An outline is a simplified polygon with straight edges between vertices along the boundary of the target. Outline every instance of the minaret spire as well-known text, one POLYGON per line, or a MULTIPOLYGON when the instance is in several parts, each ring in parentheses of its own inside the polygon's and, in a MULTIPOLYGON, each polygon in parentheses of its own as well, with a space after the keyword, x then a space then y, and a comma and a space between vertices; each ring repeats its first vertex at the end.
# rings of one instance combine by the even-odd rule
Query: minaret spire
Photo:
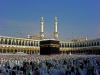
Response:
POLYGON ((58 39, 58 17, 55 16, 54 21, 54 38, 57 39, 58 39))
POLYGON ((41 17, 40 22, 40 38, 43 39, 44 37, 44 19, 45 18, 41 17))

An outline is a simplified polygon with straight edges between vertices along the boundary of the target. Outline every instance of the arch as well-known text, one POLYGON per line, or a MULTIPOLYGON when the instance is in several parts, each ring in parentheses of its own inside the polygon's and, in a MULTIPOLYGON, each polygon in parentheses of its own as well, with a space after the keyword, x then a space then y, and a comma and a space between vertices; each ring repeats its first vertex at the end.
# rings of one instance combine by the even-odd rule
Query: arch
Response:
POLYGON ((36 46, 36 41, 34 41, 34 46, 36 46))
POLYGON ((66 47, 66 43, 64 43, 64 49, 66 47))
POLYGON ((5 44, 5 38, 3 38, 3 44, 5 44))
POLYGON ((27 44, 28 44, 29 47, 30 45, 30 41, 29 40, 27 44))
POLYGON ((16 45, 18 45, 18 40, 16 38, 16 45))
POLYGON ((85 47, 85 45, 83 41, 81 44, 82 46, 80 47, 85 47))
POLYGON ((4 44, 7 44, 7 39, 5 39, 4 44))
POLYGON ((12 49, 10 49, 10 52, 13 53, 15 51, 12 49))
POLYGON ((62 47, 61 43, 60 42, 60 47, 62 47))
POLYGON ((32 41, 29 41, 29 46, 33 46, 33 45, 32 41))
POLYGON ((88 47, 88 42, 86 42, 86 47, 88 47))
POLYGON ((31 42, 31 46, 33 46, 33 42, 31 42))
POLYGON ((100 45, 100 42, 98 40, 97 42, 97 46, 100 45))
POLYGON ((72 43, 72 49, 74 47, 74 43, 72 43))
POLYGON ((92 42, 92 46, 94 46, 94 42, 92 42))
POLYGON ((68 47, 68 43, 67 42, 65 46, 68 47))
POLYGON ((34 41, 34 46, 36 46, 36 41, 34 41))
POLYGON ((80 47, 80 43, 78 41, 77 43, 77 47, 80 47))
POLYGON ((6 49, 7 53, 10 53, 10 50, 8 49, 6 49))
POLYGON ((9 46, 9 38, 7 38, 7 43, 9 46))
POLYGON ((79 47, 84 47, 84 43, 82 42, 80 42, 79 45, 79 47))
POLYGON ((4 41, 2 37, 1 40, 1 44, 4 44, 4 41))
POLYGON ((77 43, 74 43, 74 47, 77 47, 77 43))
POLYGON ((70 43, 70 47, 72 47, 72 43, 70 43))
POLYGON ((2 53, 6 53, 6 49, 1 50, 4 52, 2 53))
POLYGON ((18 45, 16 43, 16 39, 14 39, 14 45, 18 45))
POLYGON ((25 39, 24 44, 26 47, 27 45, 27 41, 25 39))
POLYGON ((11 39, 9 39, 8 44, 11 45, 11 39))
POLYGON ((74 48, 75 47, 75 43, 72 43, 72 47, 74 48))
POLYGON ((26 49, 24 47, 23 52, 26 53, 26 49))
POLYGON ((0 45, 1 43, 1 37, 0 39, 0 45))
POLYGON ((86 47, 86 42, 82 42, 84 43, 84 47, 86 47))
POLYGON ((32 54, 34 54, 34 51, 32 49, 32 54))
POLYGON ((21 40, 19 40, 19 45, 21 45, 21 40))
POLYGON ((22 47, 23 40, 19 40, 21 41, 21 45, 22 47))
POLYGON ((7 44, 7 39, 5 39, 5 44, 7 44))
POLYGON ((65 47, 66 49, 67 45, 65 42, 65 47))
POLYGON ((31 42, 31 46, 34 46, 34 44, 32 40, 31 42))
POLYGON ((22 46, 24 46, 24 39, 22 42, 22 46))
POLYGON ((89 46, 89 42, 87 42, 87 48, 89 46))
POLYGON ((2 48, 0 48, 0 53, 2 53, 2 48))
POLYGON ((38 40, 37 43, 38 48, 40 45, 38 40))
POLYGON ((38 46, 38 41, 36 41, 36 46, 38 46))
POLYGON ((27 54, 29 54, 29 48, 27 51, 27 54))
POLYGON ((28 46, 28 41, 26 41, 25 45, 28 46))
POLYGON ((15 48, 15 53, 18 52, 17 48, 16 50, 15 48))
POLYGON ((68 47, 70 47, 70 43, 68 43, 68 47))
POLYGON ((62 47, 64 47, 64 43, 62 43, 62 47))
POLYGON ((97 46, 97 42, 95 40, 94 45, 95 46, 97 46))
POLYGON ((36 54, 38 54, 38 50, 36 50, 36 54))
POLYGON ((26 46, 29 46, 29 41, 27 39, 26 43, 26 46))
POLYGON ((91 46, 91 42, 88 42, 88 46, 91 46))
POLYGON ((15 39, 12 40, 12 45, 15 45, 15 39))

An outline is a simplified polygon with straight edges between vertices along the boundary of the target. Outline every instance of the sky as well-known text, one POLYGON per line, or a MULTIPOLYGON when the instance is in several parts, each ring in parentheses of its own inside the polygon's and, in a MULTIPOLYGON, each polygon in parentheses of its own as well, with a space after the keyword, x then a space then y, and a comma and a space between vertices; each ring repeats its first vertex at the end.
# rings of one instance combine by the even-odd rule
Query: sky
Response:
POLYGON ((94 38, 100 38, 100 0, 0 0, 0 36, 6 36, 23 37, 27 37, 28 33, 30 35, 38 35, 40 31, 40 17, 43 16, 45 21, 45 25, 44 28, 45 34, 47 37, 51 37, 54 31, 54 17, 57 16, 59 24, 58 23, 59 38, 64 39, 70 39, 83 37, 94 38))

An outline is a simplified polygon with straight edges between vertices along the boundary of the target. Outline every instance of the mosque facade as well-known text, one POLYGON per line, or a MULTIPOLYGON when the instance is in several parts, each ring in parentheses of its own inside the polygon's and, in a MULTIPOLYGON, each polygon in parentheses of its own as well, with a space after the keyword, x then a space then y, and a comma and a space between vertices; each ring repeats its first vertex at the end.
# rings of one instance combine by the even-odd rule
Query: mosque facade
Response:
MULTIPOLYGON (((12 37, 4 36, 0 36, 0 53, 12 53, 23 52, 29 54, 39 54, 40 52, 40 41, 48 38, 45 37, 44 28, 44 21, 43 17, 41 17, 40 26, 40 34, 39 36, 35 36, 31 37, 33 36, 30 37, 30 36, 27 38, 20 38, 12 37)), ((86 39, 76 39, 69 41, 64 41, 60 40, 58 34, 59 34, 58 31, 58 19, 59 18, 55 17, 54 22, 54 32, 53 34, 54 38, 52 38, 60 41, 60 53, 64 53, 71 54, 69 53, 74 54, 100 54, 100 39, 94 39, 90 40, 86 39)))

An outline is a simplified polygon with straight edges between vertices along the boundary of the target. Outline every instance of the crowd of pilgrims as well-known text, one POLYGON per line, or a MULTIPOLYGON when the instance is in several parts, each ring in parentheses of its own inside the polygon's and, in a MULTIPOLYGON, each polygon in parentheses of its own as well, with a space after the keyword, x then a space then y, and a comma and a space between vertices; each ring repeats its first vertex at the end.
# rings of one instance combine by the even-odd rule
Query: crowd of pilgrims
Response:
POLYGON ((40 55, 27 55, 29 56, 25 55, 26 56, 14 55, 16 56, 8 55, 0 56, 0 75, 100 75, 100 56, 86 55, 72 55, 62 54, 60 55, 50 55, 46 56, 40 55))

